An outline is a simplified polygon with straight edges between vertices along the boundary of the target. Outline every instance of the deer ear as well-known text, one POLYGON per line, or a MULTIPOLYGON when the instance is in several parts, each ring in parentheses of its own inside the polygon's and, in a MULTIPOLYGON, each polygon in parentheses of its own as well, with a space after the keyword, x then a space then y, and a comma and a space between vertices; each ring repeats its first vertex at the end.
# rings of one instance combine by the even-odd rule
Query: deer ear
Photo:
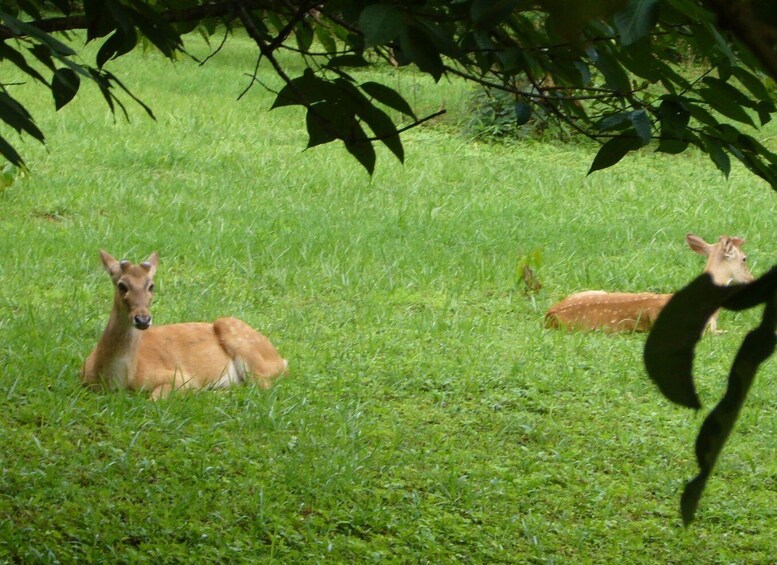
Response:
POLYGON ((153 277, 155 273, 158 266, 159 261, 158 254, 155 250, 143 264, 143 266, 149 265, 149 277, 153 277))
POLYGON ((741 248, 746 242, 747 241, 743 238, 739 237, 731 237, 730 239, 733 245, 739 248, 741 248))
POLYGON ((705 241, 700 237, 696 235, 690 233, 686 235, 686 241, 690 248, 696 253, 701 255, 708 256, 710 252, 710 244, 705 241))
POLYGON ((105 251, 101 249, 100 254, 101 260, 106 270, 113 280, 121 273, 121 267, 119 262, 115 258, 105 251))

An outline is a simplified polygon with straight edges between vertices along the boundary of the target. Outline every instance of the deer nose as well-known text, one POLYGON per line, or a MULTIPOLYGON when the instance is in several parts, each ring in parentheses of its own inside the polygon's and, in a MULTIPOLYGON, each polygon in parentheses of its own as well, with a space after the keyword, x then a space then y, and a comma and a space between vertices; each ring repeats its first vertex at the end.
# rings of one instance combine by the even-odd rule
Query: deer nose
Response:
POLYGON ((150 327, 152 319, 150 315, 146 314, 140 315, 134 315, 133 322, 134 326, 138 329, 143 330, 147 329, 150 327))

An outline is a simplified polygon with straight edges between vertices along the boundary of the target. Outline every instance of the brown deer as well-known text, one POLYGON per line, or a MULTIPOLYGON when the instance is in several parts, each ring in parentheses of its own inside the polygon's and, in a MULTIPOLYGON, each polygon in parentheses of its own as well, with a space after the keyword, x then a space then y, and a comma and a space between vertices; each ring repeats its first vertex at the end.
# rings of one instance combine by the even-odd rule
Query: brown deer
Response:
MULTIPOLYGON (((562 327, 587 330, 600 329, 610 332, 624 332, 647 331, 651 328, 661 311, 673 295, 669 294, 643 293, 611 293, 603 291, 583 291, 569 296, 549 309, 545 316, 546 327, 562 327)), ((746 256, 741 248, 745 241, 738 237, 721 236, 716 244, 710 244, 694 234, 686 234, 686 241, 691 249, 697 253, 708 257, 704 272, 710 274, 713 283, 722 286, 726 286, 732 283, 747 283, 754 279, 746 263, 746 256)), ((708 322, 708 329, 713 333, 717 333, 717 317, 719 312, 715 312, 708 322)))
POLYGON ((158 266, 158 256, 156 252, 138 266, 126 260, 118 261, 102 249, 99 256, 115 287, 113 306, 106 328, 96 347, 87 358, 82 373, 82 382, 93 387, 101 385, 114 389, 126 388, 150 392, 153 399, 163 398, 175 389, 222 388, 253 380, 264 388, 269 388, 273 379, 287 372, 288 364, 266 337, 242 321, 229 317, 220 318, 212 323, 191 322, 152 327, 150 308, 154 290, 153 278, 158 266))

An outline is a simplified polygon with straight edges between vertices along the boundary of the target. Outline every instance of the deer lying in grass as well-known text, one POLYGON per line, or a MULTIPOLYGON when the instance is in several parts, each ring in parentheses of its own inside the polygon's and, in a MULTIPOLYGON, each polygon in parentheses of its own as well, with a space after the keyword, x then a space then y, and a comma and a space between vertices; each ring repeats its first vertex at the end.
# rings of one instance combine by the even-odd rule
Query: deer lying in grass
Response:
MULTIPOLYGON (((546 315, 546 327, 566 327, 572 329, 601 329, 611 332, 649 331, 661 311, 673 295, 669 294, 643 293, 610 293, 603 291, 586 291, 571 295, 550 308, 546 315)), ((723 287, 732 283, 747 283, 754 279, 746 263, 746 256, 741 248, 744 243, 743 238, 722 236, 716 244, 709 244, 696 235, 688 234, 685 239, 691 249, 697 253, 708 257, 704 272, 710 274, 714 283, 723 287)), ((710 318, 707 328, 714 333, 718 332, 716 323, 718 311, 710 318)))
POLYGON ((152 319, 150 311, 154 288, 153 278, 158 265, 158 255, 154 253, 143 263, 136 265, 126 260, 119 261, 101 249, 101 259, 115 286, 113 305, 107 326, 97 345, 86 360, 82 375, 83 383, 93 386, 102 385, 115 389, 122 388, 150 391, 153 399, 164 398, 174 389, 221 388, 252 380, 268 389, 273 379, 287 372, 288 364, 266 337, 238 319, 228 317, 220 318, 212 323, 183 323, 151 327, 152 319))

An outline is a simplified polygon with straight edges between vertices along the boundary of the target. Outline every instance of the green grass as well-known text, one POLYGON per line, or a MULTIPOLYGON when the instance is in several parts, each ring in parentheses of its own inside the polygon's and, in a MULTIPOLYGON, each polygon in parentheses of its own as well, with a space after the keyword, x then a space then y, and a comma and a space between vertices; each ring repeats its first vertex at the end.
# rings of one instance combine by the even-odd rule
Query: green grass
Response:
MULTIPOLYGON (((422 127, 408 134, 404 167, 383 150, 373 179, 339 145, 302 151, 307 140, 299 110, 267 111, 273 96, 256 87, 236 103, 253 64, 250 44, 237 38, 203 69, 187 61, 171 66, 156 55, 135 56, 111 68, 155 110, 155 123, 134 107, 130 123, 112 118, 92 88, 59 113, 37 92, 22 93, 48 136, 47 146, 22 144, 33 175, 0 195, 0 561, 295 562, 497 562, 752 563, 773 560, 777 514, 774 362, 766 364, 705 495, 696 523, 686 531, 679 525, 679 496, 683 483, 696 472, 692 443, 703 417, 665 403, 645 375, 640 359, 644 336, 563 333, 542 329, 543 311, 567 293, 588 288, 673 291, 701 271, 703 260, 684 247, 684 233, 745 235, 753 272, 760 273, 773 262, 775 193, 738 167, 727 182, 701 155, 633 155, 614 169, 585 177, 595 147, 527 142, 510 147, 474 143, 454 131, 468 90, 456 82, 433 86, 420 77, 383 70, 360 75, 390 81, 423 111, 435 111, 443 98, 452 110, 443 127, 422 127), (140 394, 92 394, 78 385, 79 367, 104 328, 111 301, 110 284, 96 256, 99 247, 137 261, 157 249, 162 257, 154 312, 157 324, 235 314, 266 333, 291 363, 291 374, 269 392, 253 388, 187 395, 154 404, 140 394), (541 293, 528 297, 516 272, 523 256, 542 250, 541 293)), ((726 313, 719 320, 725 334, 704 339, 696 359, 700 394, 707 409, 719 398, 735 348, 756 317, 726 313)))

